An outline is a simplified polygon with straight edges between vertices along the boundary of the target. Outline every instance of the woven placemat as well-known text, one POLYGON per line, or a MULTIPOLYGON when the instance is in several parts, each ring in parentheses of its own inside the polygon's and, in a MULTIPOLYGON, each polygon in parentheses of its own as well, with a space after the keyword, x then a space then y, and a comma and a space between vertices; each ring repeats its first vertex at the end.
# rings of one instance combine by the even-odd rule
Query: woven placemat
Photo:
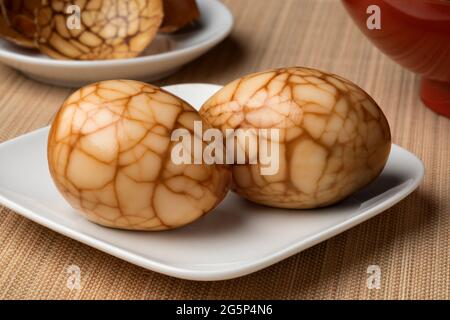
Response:
MULTIPOLYGON (((371 94, 384 110, 391 126, 394 142, 418 155, 425 162, 426 172, 425 180, 419 189, 399 204, 365 223, 277 264, 256 273, 233 280, 217 282, 201 282, 185 281, 158 274, 130 264, 51 231, 18 215, 8 209, 0 207, 0 298, 103 299, 239 299, 243 298, 274 299, 336 299, 407 299, 450 298, 450 120, 439 116, 424 108, 418 97, 419 78, 392 62, 369 43, 349 19, 338 0, 226 0, 226 4, 230 7, 236 17, 236 27, 229 38, 206 55, 182 69, 179 73, 156 84, 161 85, 189 82, 225 83, 246 73, 273 67, 298 65, 314 67, 330 71, 351 79, 371 94), (67 267, 76 264, 81 270, 81 290, 69 290, 67 286, 67 267), (381 272, 381 289, 367 289, 368 265, 379 265, 381 272)), ((0 65, 0 141, 4 141, 48 124, 55 112, 70 90, 48 86, 29 80, 10 68, 0 65)))

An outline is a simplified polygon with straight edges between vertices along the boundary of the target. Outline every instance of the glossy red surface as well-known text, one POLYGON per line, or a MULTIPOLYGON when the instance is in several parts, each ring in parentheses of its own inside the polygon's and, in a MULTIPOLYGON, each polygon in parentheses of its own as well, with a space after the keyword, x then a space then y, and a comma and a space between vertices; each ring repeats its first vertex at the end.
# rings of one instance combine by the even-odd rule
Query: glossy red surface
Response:
POLYGON ((361 30, 379 49, 403 66, 423 76, 421 91, 421 97, 425 104, 437 112, 450 117, 450 0, 342 0, 346 8, 361 30), (381 29, 370 30, 367 26, 367 19, 371 14, 366 12, 369 5, 378 5, 381 10, 381 29))

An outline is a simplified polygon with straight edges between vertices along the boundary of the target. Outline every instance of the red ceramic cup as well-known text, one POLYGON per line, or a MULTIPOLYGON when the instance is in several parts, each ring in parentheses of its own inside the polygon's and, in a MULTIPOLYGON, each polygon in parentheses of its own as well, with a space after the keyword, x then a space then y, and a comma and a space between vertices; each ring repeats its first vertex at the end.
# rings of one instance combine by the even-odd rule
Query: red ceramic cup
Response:
POLYGON ((421 87, 421 97, 426 106, 438 113, 450 118, 450 0, 342 0, 346 8, 361 30, 377 47, 401 65, 422 76, 421 87), (367 25, 367 19, 374 13, 367 8, 372 5, 380 7, 381 29, 369 29, 367 25))

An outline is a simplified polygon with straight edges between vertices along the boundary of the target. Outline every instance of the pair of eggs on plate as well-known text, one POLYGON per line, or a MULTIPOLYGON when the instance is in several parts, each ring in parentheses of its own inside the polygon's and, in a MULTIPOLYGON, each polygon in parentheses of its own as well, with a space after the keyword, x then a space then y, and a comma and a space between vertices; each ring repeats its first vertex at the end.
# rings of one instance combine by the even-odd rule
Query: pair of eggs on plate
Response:
POLYGON ((213 209, 224 199, 230 188, 250 201, 268 206, 299 209, 323 207, 338 202, 373 181, 384 168, 391 147, 391 136, 387 121, 381 110, 370 96, 353 83, 338 76, 312 69, 296 67, 271 70, 245 76, 226 85, 208 100, 198 112, 183 100, 159 88, 140 82, 125 80, 104 81, 84 87, 73 94, 65 101, 53 122, 48 141, 48 156, 50 172, 59 190, 70 204, 91 221, 109 227, 137 230, 167 230, 189 224, 213 209), (179 140, 172 139, 172 133, 180 128, 194 137, 183 149, 191 160, 196 156, 190 142, 195 141, 195 123, 201 123, 204 131, 212 127, 226 136, 230 130, 249 129, 257 140, 267 140, 276 145, 276 152, 270 155, 277 165, 277 171, 264 175, 263 163, 250 161, 250 139, 234 145, 233 153, 240 146, 244 153, 245 163, 228 165, 220 163, 177 162, 173 160, 174 149, 180 146, 179 140), (277 130, 276 138, 260 135, 265 130, 277 130))

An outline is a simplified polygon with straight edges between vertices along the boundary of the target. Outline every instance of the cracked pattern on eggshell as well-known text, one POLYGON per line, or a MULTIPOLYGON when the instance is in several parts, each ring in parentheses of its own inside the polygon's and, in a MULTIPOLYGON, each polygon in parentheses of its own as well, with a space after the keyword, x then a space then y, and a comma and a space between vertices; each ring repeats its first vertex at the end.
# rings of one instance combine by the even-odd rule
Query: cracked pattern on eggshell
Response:
POLYGON ((90 85, 77 91, 67 99, 56 116, 49 135, 48 148, 48 157, 50 172, 58 188, 71 205, 93 222, 110 227, 139 230, 162 230, 176 228, 192 222, 211 210, 226 196, 231 182, 231 171, 221 165, 175 165, 171 158, 171 151, 176 143, 169 140, 173 129, 186 128, 193 136, 194 121, 202 121, 197 111, 182 100, 156 87, 140 82, 125 80, 113 80, 90 85))
POLYGON ((381 110, 372 98, 360 88, 349 81, 338 76, 313 69, 297 67, 267 71, 246 76, 227 85, 207 101, 200 111, 201 117, 214 127, 221 129, 223 133, 230 128, 278 128, 280 133, 279 148, 279 171, 274 175, 261 176, 258 164, 233 165, 234 190, 239 194, 254 202, 275 207, 292 208, 312 208, 326 206, 337 202, 363 187, 375 179, 384 167, 390 151, 391 137, 387 120, 381 110))
POLYGON ((130 58, 139 55, 149 44, 154 38, 163 18, 163 11, 162 0, 80 0, 76 1, 64 0, 43 0, 44 5, 37 10, 37 41, 40 50, 51 57, 58 59, 93 60, 130 58), (72 4, 78 5, 81 10, 80 19, 81 29, 68 29, 66 20, 69 16, 66 12, 67 6, 72 4))

